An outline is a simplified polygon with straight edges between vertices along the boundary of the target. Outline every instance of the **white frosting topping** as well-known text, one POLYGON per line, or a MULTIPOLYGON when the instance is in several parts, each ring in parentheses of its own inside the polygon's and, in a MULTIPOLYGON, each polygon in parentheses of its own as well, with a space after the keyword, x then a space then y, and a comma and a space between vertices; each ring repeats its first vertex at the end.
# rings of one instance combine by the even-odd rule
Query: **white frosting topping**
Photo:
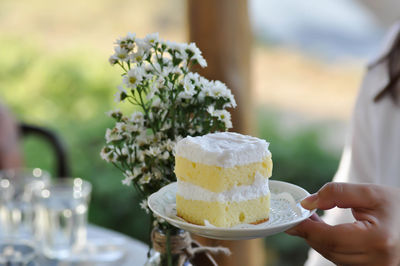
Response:
POLYGON ((258 198, 264 196, 268 195, 270 192, 268 182, 268 178, 264 177, 257 172, 255 176, 255 181, 250 185, 237 186, 227 191, 222 192, 218 193, 210 191, 201 187, 185 181, 178 180, 177 185, 177 193, 184 198, 190 200, 198 200, 212 202, 230 202, 234 201, 237 202, 241 201, 245 201, 258 198))
POLYGON ((260 162, 267 156, 272 156, 268 149, 269 143, 262 139, 236 133, 228 132, 207 134, 203 136, 193 137, 188 136, 178 142, 175 148, 175 152, 177 156, 180 156, 194 162, 210 165, 214 165, 229 168, 239 165, 243 165, 256 162, 260 162))

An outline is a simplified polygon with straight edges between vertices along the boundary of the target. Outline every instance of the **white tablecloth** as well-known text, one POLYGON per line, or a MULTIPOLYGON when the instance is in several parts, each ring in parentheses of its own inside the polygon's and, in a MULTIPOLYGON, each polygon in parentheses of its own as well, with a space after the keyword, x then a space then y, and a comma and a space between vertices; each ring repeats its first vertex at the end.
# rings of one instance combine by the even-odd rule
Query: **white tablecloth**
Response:
POLYGON ((126 251, 125 260, 124 258, 123 264, 119 264, 122 266, 128 265, 131 266, 135 265, 142 266, 146 262, 148 249, 147 245, 139 241, 117 232, 111 230, 96 226, 90 225, 88 229, 88 239, 98 238, 107 241, 107 239, 120 239, 126 251))
POLYGON ((143 266, 147 258, 148 246, 139 241, 117 232, 93 225, 89 225, 88 230, 88 241, 86 250, 76 258, 71 257, 66 260, 58 261, 60 260, 50 260, 43 258, 39 258, 38 265, 43 266, 112 266, 143 266))

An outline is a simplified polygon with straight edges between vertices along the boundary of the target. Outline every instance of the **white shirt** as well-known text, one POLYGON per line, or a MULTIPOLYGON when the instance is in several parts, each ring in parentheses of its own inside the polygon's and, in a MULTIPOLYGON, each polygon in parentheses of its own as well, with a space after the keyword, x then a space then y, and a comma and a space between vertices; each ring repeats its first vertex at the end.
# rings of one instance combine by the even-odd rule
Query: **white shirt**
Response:
MULTIPOLYGON (((374 98, 383 88, 389 82, 389 74, 387 68, 387 62, 384 61, 378 64, 370 64, 362 83, 354 110, 349 135, 342 156, 339 168, 333 180, 337 182, 368 183, 374 183, 383 185, 400 187, 400 104, 396 106, 389 94, 380 99, 378 102, 374 102, 374 98)), ((326 212, 323 218, 327 223, 333 225, 348 222, 353 222, 354 220, 350 209, 342 209, 336 208, 326 212)), ((398 34, 400 34, 400 21, 392 27, 382 48, 377 57, 380 58, 384 55, 391 49, 398 34)), ((311 249, 309 253, 309 258, 305 265, 310 266, 314 266, 335 265, 311 249)))

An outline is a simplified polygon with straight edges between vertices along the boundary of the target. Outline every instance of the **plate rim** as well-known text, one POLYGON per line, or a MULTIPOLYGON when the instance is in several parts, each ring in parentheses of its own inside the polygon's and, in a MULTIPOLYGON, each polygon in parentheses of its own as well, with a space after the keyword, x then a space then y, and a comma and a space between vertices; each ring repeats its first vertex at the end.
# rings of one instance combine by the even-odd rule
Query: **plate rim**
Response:
MULTIPOLYGON (((188 231, 191 231, 187 228, 192 228, 195 230, 204 230, 216 232, 238 233, 239 232, 256 232, 260 231, 278 229, 278 228, 287 226, 294 225, 307 219, 317 210, 305 210, 309 213, 296 219, 285 223, 264 227, 235 228, 223 227, 206 227, 203 225, 198 225, 194 224, 184 221, 176 220, 170 217, 165 216, 156 211, 151 204, 157 194, 170 189, 170 187, 174 186, 178 183, 175 181, 163 187, 156 192, 151 194, 148 199, 148 205, 152 212, 157 216, 165 220, 173 225, 188 231)), ((272 183, 280 184, 282 185, 291 187, 300 190, 304 193, 306 197, 310 195, 308 191, 301 187, 292 183, 287 182, 283 181, 270 179, 269 182, 270 188, 272 183)), ((296 200, 296 204, 298 203, 296 200)))

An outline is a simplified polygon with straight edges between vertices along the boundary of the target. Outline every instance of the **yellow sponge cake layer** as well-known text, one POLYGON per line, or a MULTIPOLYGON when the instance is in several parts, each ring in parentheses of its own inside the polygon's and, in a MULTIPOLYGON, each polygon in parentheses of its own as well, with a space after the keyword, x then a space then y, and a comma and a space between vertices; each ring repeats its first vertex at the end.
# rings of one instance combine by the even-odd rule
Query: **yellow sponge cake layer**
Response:
POLYGON ((265 157, 261 162, 257 162, 244 165, 239 165, 229 168, 225 168, 218 166, 208 165, 200 163, 196 163, 179 156, 175 156, 175 173, 178 179, 196 185, 213 192, 220 192, 229 190, 236 186, 246 185, 250 185, 254 183, 256 171, 257 172, 266 178, 271 176, 272 170, 272 161, 271 156, 265 157))
POLYGON ((245 201, 217 202, 218 201, 213 202, 197 200, 186 199, 179 195, 176 195, 176 200, 177 214, 182 218, 195 224, 204 225, 204 220, 208 221, 215 226, 220 227, 230 227, 237 224, 246 223, 255 223, 262 222, 268 219, 270 208, 270 194, 265 196, 245 201))
POLYGON ((270 204, 270 192, 268 182, 272 172, 272 163, 271 154, 268 148, 269 143, 264 140, 231 132, 218 132, 195 137, 187 137, 179 141, 175 148, 175 173, 177 177, 176 206, 178 216, 194 224, 204 225, 206 220, 211 224, 218 227, 231 227, 238 224, 255 223, 263 222, 269 218, 270 204))

